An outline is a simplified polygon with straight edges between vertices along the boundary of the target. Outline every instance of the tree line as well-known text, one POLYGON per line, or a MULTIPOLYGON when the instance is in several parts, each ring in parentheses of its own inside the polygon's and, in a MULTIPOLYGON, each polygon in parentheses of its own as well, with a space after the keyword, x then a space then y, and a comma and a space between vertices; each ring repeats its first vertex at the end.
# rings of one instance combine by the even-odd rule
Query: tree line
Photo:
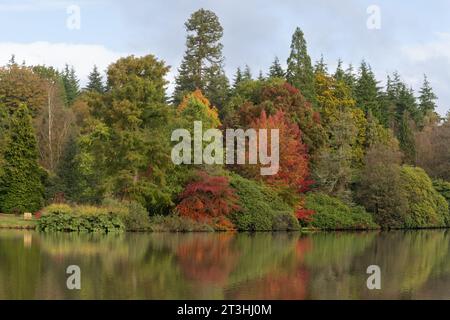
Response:
POLYGON ((201 9, 192 14, 186 23, 186 50, 176 78, 174 94, 169 97, 166 90, 169 66, 154 55, 124 57, 108 66, 105 81, 96 66, 91 72, 86 87, 81 89, 74 69, 67 66, 61 71, 47 66, 29 66, 17 63, 14 58, 0 70, 0 212, 37 211, 49 203, 60 202, 100 204, 107 198, 139 202, 151 215, 180 216, 227 229, 290 229, 299 224, 320 227, 417 227, 449 225, 450 173, 450 116, 442 119, 436 111, 436 97, 426 75, 419 93, 414 92, 396 72, 388 76, 385 86, 381 86, 370 65, 364 61, 356 68, 351 65, 344 69, 342 60, 332 72, 322 58, 313 63, 309 55, 304 34, 299 27, 294 31, 285 70, 276 56, 267 72, 254 77, 249 66, 239 67, 231 80, 225 75, 222 39, 223 29, 215 12, 201 9), (189 128, 199 119, 206 128, 276 128, 280 130, 280 170, 275 176, 260 176, 258 165, 175 166, 170 159, 172 129, 189 128))

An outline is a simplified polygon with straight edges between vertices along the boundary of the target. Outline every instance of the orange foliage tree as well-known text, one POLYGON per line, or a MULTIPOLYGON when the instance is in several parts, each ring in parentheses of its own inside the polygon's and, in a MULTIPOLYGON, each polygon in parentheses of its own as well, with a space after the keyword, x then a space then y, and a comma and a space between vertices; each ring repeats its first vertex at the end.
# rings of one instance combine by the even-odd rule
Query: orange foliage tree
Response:
POLYGON ((279 169, 277 173, 273 175, 260 176, 260 171, 261 163, 255 166, 251 169, 252 175, 256 178, 260 177, 271 186, 287 186, 292 188, 299 192, 304 192, 310 183, 307 179, 309 175, 307 147, 301 142, 301 132, 297 125, 288 121, 283 111, 279 110, 273 116, 267 116, 265 111, 262 111, 260 116, 250 125, 257 130, 262 129, 267 129, 267 140, 268 150, 270 150, 271 140, 271 130, 275 129, 279 129, 279 169))
POLYGON ((233 225, 226 217, 231 213, 239 209, 237 204, 238 198, 234 190, 230 185, 228 177, 218 176, 212 176, 200 170, 197 175, 196 179, 187 185, 180 196, 180 201, 177 206, 177 210, 180 215, 197 221, 206 222, 210 222, 215 219, 221 227, 228 229, 232 229, 233 225))

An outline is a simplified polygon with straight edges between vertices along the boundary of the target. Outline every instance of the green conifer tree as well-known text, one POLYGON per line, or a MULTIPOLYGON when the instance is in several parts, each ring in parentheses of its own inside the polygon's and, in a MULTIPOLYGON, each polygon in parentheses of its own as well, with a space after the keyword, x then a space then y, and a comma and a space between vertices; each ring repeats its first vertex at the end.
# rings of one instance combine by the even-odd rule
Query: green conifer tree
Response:
POLYGON ((223 34, 223 29, 218 18, 214 12, 204 9, 200 9, 192 14, 189 19, 185 24, 186 29, 188 33, 187 37, 185 54, 179 70, 179 74, 176 78, 176 84, 173 99, 175 104, 179 104, 185 95, 198 89, 202 90, 215 106, 220 108, 224 106, 228 93, 228 80, 224 72, 223 67, 224 59, 222 53, 223 46, 220 42, 223 34))
POLYGON ((69 68, 70 67, 66 64, 64 69, 62 73, 62 78, 66 95, 68 105, 71 106, 77 97, 79 93, 79 81, 75 73, 75 71, 73 67, 69 68))
POLYGON ((315 105, 316 105, 316 99, 314 83, 314 73, 310 57, 307 51, 307 44, 304 38, 304 35, 300 28, 297 28, 292 36, 291 51, 287 61, 287 68, 286 77, 288 82, 299 89, 306 99, 315 105))
POLYGON ((38 164, 38 155, 36 138, 34 132, 31 116, 26 106, 22 104, 13 114, 10 120, 9 127, 9 138, 8 145, 4 154, 4 163, 3 174, 0 178, 0 210, 3 212, 34 212, 40 209, 43 204, 43 191, 42 179, 43 173, 38 164))
POLYGON ((268 76, 270 77, 268 78, 284 78, 285 76, 285 72, 282 67, 277 56, 275 59, 270 67, 268 76))
POLYGON ((104 93, 105 90, 101 75, 96 65, 94 65, 93 69, 89 75, 88 78, 88 83, 85 89, 86 90, 88 91, 92 91, 100 93, 104 93))

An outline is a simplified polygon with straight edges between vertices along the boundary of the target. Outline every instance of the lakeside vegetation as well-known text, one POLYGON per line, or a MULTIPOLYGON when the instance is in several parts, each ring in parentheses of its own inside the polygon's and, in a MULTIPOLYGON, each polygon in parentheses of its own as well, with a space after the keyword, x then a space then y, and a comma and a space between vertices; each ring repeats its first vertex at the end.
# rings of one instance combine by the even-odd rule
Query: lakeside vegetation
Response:
POLYGON ((302 227, 325 229, 430 228, 450 226, 450 115, 442 119, 436 112, 436 97, 426 76, 420 91, 416 93, 395 73, 389 76, 383 88, 368 63, 363 61, 357 69, 340 61, 335 71, 330 71, 322 58, 312 65, 303 32, 298 28, 294 32, 285 70, 277 57, 267 72, 254 77, 249 67, 238 68, 232 82, 225 76, 221 41, 223 30, 214 12, 202 9, 193 13, 186 23, 187 37, 185 54, 177 75, 174 94, 168 97, 166 77, 170 69, 163 60, 153 55, 124 57, 111 64, 106 71, 106 82, 95 66, 85 89, 80 87, 75 70, 68 66, 62 71, 48 66, 19 64, 13 59, 0 69, 0 213, 0 225, 22 226, 19 216, 26 212, 35 213, 37 229, 44 232, 64 231, 69 232, 176 231, 249 231, 298 230, 302 227), (175 165, 171 160, 173 129, 184 128, 192 133, 194 121, 202 121, 203 128, 280 129, 280 167, 277 174, 266 176, 260 174, 261 165, 175 165))

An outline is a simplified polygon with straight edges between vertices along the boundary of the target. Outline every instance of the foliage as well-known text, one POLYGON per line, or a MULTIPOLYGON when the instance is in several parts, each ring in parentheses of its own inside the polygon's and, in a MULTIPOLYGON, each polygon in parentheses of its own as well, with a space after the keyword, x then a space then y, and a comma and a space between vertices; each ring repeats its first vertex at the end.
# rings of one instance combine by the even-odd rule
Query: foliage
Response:
POLYGON ((441 125, 435 121, 426 124, 423 130, 416 134, 416 164, 421 167, 432 177, 449 181, 450 179, 450 148, 447 147, 450 145, 450 117, 448 117, 441 125))
POLYGON ((212 11, 201 9, 192 14, 185 26, 188 33, 186 43, 186 51, 177 76, 174 94, 174 101, 177 105, 185 95, 198 89, 203 91, 213 104, 220 108, 224 105, 227 94, 228 80, 224 72, 223 67, 222 44, 220 43, 223 33, 223 29, 217 16, 212 11))
POLYGON ((329 230, 348 229, 371 229, 379 227, 373 220, 371 215, 365 211, 363 207, 357 206, 349 206, 338 199, 319 192, 312 192, 307 194, 306 199, 306 207, 315 212, 312 219, 310 226, 317 228, 329 230))
POLYGON ((291 51, 287 61, 287 68, 286 77, 288 82, 300 90, 307 100, 314 104, 315 104, 314 74, 311 59, 308 54, 306 41, 305 41, 303 32, 297 27, 292 37, 291 47, 291 51))
POLYGON ((279 111, 272 116, 267 116, 264 110, 259 117, 249 126, 258 130, 267 129, 267 147, 271 149, 271 131, 275 129, 279 130, 279 168, 275 174, 262 176, 260 170, 264 165, 260 164, 256 165, 248 165, 245 171, 247 176, 251 176, 254 179, 262 179, 272 186, 284 187, 286 186, 292 188, 296 193, 306 189, 310 183, 307 179, 309 174, 308 167, 308 156, 306 151, 306 147, 301 141, 301 133, 297 125, 290 123, 283 112, 279 111))
POLYGON ((103 93, 105 92, 105 88, 103 82, 102 77, 96 65, 94 65, 93 69, 89 75, 88 78, 88 83, 85 89, 85 90, 99 93, 103 93))
POLYGON ((258 182, 246 179, 236 174, 232 174, 230 178, 230 185, 235 189, 239 199, 238 204, 241 209, 231 215, 231 219, 238 230, 253 231, 288 230, 295 230, 299 228, 298 222, 293 214, 294 210, 279 197, 276 192, 263 184, 258 182))
POLYGON ((272 78, 284 78, 285 76, 285 72, 282 67, 277 56, 275 59, 270 67, 269 72, 269 77, 272 78))
POLYGON ((181 117, 182 117, 189 121, 202 121, 205 128, 216 128, 220 126, 220 121, 218 115, 217 109, 211 105, 209 101, 202 93, 199 89, 198 89, 193 92, 186 95, 181 103, 178 107, 178 111, 181 117))
POLYGON ((149 215, 146 209, 142 205, 137 202, 133 201, 120 201, 116 199, 107 198, 102 201, 102 206, 108 208, 109 211, 117 214, 120 218, 124 224, 127 231, 144 231, 150 229, 150 224, 149 215))
POLYGON ((125 226, 117 213, 110 212, 107 208, 88 206, 77 206, 72 208, 66 205, 51 205, 43 209, 43 216, 38 220, 37 229, 43 232, 87 232, 104 233, 121 232, 125 230, 125 226))
POLYGON ((433 227, 443 227, 450 224, 450 213, 448 208, 448 204, 445 198, 438 193, 433 187, 431 179, 428 176, 423 169, 417 167, 403 166, 401 172, 401 188, 406 191, 408 202, 408 209, 405 217, 404 226, 408 228, 433 227))
POLYGON ((71 68, 66 64, 64 69, 62 73, 62 78, 67 100, 67 105, 71 106, 77 97, 79 93, 79 81, 75 73, 73 66, 71 68))
POLYGON ((199 222, 191 219, 187 219, 175 214, 171 214, 167 216, 158 215, 152 216, 150 222, 151 226, 151 230, 155 232, 168 232, 166 231, 175 232, 208 232, 215 231, 211 224, 211 220, 209 223, 205 222, 199 222))
POLYGON ((437 180, 433 180, 433 185, 434 189, 446 199, 449 203, 450 205, 450 182, 442 180, 443 179, 439 179, 437 180))
POLYGON ((37 150, 36 139, 32 125, 31 118, 28 109, 25 105, 21 105, 15 111, 10 119, 9 128, 9 137, 7 146, 4 153, 4 160, 3 173, 0 179, 0 210, 9 213, 14 211, 25 212, 34 212, 41 208, 43 204, 43 188, 42 181, 44 173, 37 163, 38 155, 37 150))
POLYGON ((379 143, 376 143, 368 149, 365 159, 365 166, 361 174, 361 179, 356 188, 356 197, 359 203, 363 205, 367 210, 373 214, 375 222, 379 224, 382 228, 398 228, 403 226, 404 222, 404 217, 408 205, 406 196, 406 191, 402 188, 400 172, 402 167, 400 167, 402 156, 399 150, 398 144, 387 145, 379 143))
POLYGON ((183 192, 180 196, 180 201, 176 208, 181 217, 189 218, 201 222, 207 222, 214 218, 222 218, 224 226, 228 226, 233 229, 232 224, 227 224, 227 217, 233 212, 239 209, 237 203, 238 199, 234 190, 230 187, 228 178, 221 176, 211 176, 207 173, 202 171, 197 174, 196 179, 188 184, 183 192))

